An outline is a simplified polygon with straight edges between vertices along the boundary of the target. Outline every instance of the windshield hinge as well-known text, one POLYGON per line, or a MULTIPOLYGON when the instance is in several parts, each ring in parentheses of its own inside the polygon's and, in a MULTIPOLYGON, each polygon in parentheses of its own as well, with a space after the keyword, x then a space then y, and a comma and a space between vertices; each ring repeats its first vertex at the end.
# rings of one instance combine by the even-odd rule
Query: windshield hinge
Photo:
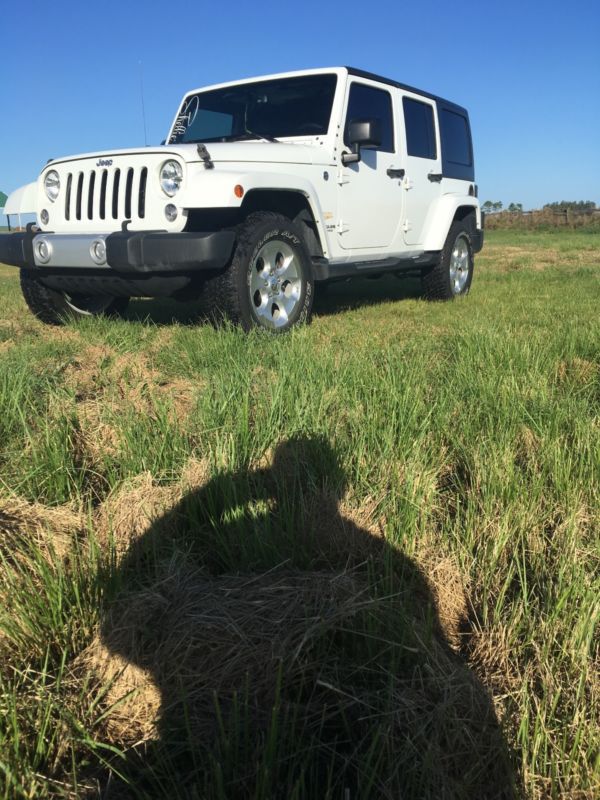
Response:
POLYGON ((197 146, 197 151, 199 156, 203 161, 206 169, 214 169, 214 164, 211 159, 210 155, 205 145, 200 142, 197 146))

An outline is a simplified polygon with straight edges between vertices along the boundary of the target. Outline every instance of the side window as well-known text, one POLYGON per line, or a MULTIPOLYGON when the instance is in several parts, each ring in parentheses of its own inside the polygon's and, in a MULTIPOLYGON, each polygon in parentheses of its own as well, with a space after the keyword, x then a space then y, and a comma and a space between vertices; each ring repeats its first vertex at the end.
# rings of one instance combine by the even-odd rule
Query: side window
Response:
POLYGON ((462 115, 446 109, 442 109, 440 120, 442 147, 445 161, 462 166, 467 167, 472 166, 472 152, 470 134, 468 123, 466 118, 462 115))
POLYGON ((403 101, 403 109, 406 133, 407 151, 408 155, 429 159, 437 159, 437 153, 433 109, 431 105, 404 96, 403 101))
POLYGON ((394 152, 394 139, 391 95, 386 91, 358 83, 351 83, 344 136, 344 143, 349 147, 348 136, 349 123, 357 119, 379 119, 381 123, 381 131, 382 141, 381 146, 375 149, 387 152, 394 152))

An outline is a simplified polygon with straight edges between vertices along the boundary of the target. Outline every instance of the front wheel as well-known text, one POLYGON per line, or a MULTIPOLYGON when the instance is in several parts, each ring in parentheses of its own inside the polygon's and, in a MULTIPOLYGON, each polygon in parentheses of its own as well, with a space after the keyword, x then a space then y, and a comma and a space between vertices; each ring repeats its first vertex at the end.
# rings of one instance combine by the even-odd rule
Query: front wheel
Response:
POLYGON ((468 227, 462 221, 455 221, 450 228, 439 262, 435 267, 423 275, 423 286, 425 297, 434 300, 448 300, 468 293, 472 281, 474 264, 472 244, 468 227))
POLYGON ((309 320, 312 308, 314 284, 310 257, 300 230, 292 221, 280 214, 262 211, 250 215, 238 230, 236 246, 232 260, 226 271, 206 281, 202 293, 201 303, 204 313, 213 318, 227 317, 247 331, 255 327, 279 334, 309 320))
POLYGON ((62 325, 69 319, 75 319, 93 316, 118 316, 124 313, 130 299, 126 297, 116 297, 109 295, 89 295, 70 293, 48 288, 36 276, 31 274, 28 270, 22 269, 20 275, 20 281, 23 296, 29 308, 36 317, 46 324, 55 325, 62 325))

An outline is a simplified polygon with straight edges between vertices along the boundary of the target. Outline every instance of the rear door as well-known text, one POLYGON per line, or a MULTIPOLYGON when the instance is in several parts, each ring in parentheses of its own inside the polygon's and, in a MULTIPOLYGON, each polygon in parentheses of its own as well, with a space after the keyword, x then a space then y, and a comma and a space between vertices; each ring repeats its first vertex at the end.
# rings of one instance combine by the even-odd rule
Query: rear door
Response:
POLYGON ((403 195, 400 180, 390 177, 388 170, 398 169, 400 165, 394 119, 397 113, 393 106, 392 92, 373 82, 361 79, 349 81, 346 98, 344 120, 344 150, 349 151, 348 128, 352 119, 377 119, 381 122, 382 139, 381 146, 375 149, 361 148, 361 161, 339 167, 338 218, 337 229, 339 245, 345 250, 386 248, 391 244, 400 225, 403 195))
POLYGON ((405 211, 403 225, 405 245, 420 245, 424 242, 427 215, 435 200, 441 195, 442 164, 438 120, 435 101, 402 91, 402 107, 400 111, 404 122, 405 138, 405 162, 406 172, 404 180, 405 194, 405 211))

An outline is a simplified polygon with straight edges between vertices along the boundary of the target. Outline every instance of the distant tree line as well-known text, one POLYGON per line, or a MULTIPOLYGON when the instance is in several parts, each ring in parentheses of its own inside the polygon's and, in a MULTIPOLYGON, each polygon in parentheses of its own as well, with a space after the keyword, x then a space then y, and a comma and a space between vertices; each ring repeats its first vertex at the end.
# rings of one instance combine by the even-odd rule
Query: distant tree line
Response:
POLYGON ((488 213, 497 212, 501 211, 503 207, 503 203, 500 201, 495 201, 497 202, 486 200, 482 205, 482 210, 488 213))
MULTIPOLYGON (((487 200, 482 205, 482 210, 487 213, 499 212, 503 210, 504 207, 502 201, 497 201, 495 202, 487 200)), ((522 203, 517 203, 511 202, 506 210, 510 212, 523 212, 523 207, 522 203)))
POLYGON ((596 203, 592 201, 560 201, 547 204, 542 208, 549 210, 566 212, 564 211, 594 211, 596 208, 596 203))
MULTIPOLYGON (((597 209, 595 201, 557 201, 543 205, 543 210, 558 212, 576 211, 583 212, 591 212, 597 209)), ((502 201, 494 201, 486 200, 482 205, 482 210, 487 213, 501 212, 504 207, 502 201)), ((516 213, 523 213, 523 204, 512 202, 506 208, 507 212, 516 213)))

